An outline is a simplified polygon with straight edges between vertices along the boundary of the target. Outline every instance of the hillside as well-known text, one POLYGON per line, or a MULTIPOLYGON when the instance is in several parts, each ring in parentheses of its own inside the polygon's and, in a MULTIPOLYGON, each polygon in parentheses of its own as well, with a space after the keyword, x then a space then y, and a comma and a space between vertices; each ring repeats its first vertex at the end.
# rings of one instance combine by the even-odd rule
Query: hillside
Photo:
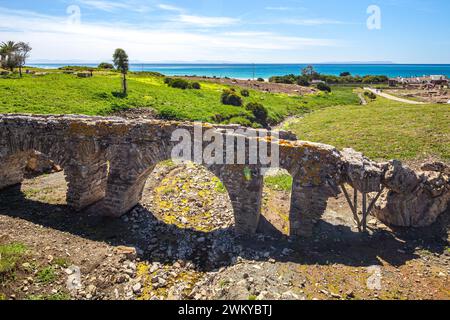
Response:
MULTIPOLYGON (((45 75, 33 77, 28 75, 22 79, 0 79, 0 113, 68 114, 105 115, 131 108, 152 108, 163 118, 170 119, 228 123, 249 124, 247 117, 250 113, 242 107, 223 105, 220 100, 222 90, 230 87, 205 81, 201 82, 201 90, 183 90, 169 87, 164 84, 164 78, 146 75, 129 75, 129 94, 126 98, 120 96, 120 80, 119 75, 112 73, 95 73, 93 78, 80 78, 70 75, 51 72, 45 75)), ((269 110, 269 118, 272 123, 281 122, 286 116, 301 114, 324 107, 357 103, 358 99, 351 89, 336 89, 332 94, 324 94, 320 93, 306 96, 289 96, 285 94, 275 94, 252 90, 249 97, 244 98, 244 104, 250 102, 260 102, 269 110)))
POLYGON ((314 141, 334 145, 340 149, 350 147, 362 152, 371 158, 387 160, 393 158, 403 160, 423 159, 429 157, 447 161, 450 160, 450 109, 448 105, 407 105, 378 97, 375 101, 370 102, 367 106, 339 106, 327 108, 307 115, 303 118, 290 122, 283 127, 293 131, 303 140, 314 141))

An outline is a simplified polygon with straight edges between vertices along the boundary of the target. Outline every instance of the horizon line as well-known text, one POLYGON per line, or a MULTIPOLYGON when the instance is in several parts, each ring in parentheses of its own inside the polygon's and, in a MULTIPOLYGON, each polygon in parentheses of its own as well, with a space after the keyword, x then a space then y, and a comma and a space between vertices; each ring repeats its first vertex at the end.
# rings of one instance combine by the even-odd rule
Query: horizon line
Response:
MULTIPOLYGON (((450 65, 450 63, 419 63, 415 62, 407 63, 400 63, 389 61, 360 61, 338 62, 234 62, 228 61, 224 62, 218 61, 162 61, 157 62, 153 61, 130 61, 130 64, 158 64, 162 65, 167 64, 196 64, 200 65, 204 64, 217 65, 450 65)), ((104 62, 109 62, 112 60, 90 60, 92 61, 84 60, 44 60, 37 59, 28 61, 29 64, 63 64, 67 63, 82 64, 98 64, 104 62)))

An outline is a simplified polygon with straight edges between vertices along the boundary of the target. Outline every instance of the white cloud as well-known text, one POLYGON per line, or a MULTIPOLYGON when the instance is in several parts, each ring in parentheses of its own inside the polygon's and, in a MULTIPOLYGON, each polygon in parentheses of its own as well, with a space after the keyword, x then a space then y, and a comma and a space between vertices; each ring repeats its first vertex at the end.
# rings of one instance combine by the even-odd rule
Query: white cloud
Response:
POLYGON ((140 6, 130 2, 126 1, 117 2, 102 0, 77 0, 80 4, 91 8, 108 12, 115 12, 121 9, 137 12, 143 12, 150 11, 150 8, 146 6, 140 6))
MULTIPOLYGON (((111 55, 115 48, 122 47, 127 50, 132 60, 149 61, 167 61, 171 60, 184 61, 207 60, 244 62, 249 61, 283 61, 283 57, 287 56, 298 57, 298 53, 313 47, 327 47, 340 45, 336 40, 286 36, 275 33, 267 32, 233 32, 189 31, 184 28, 180 30, 164 28, 153 25, 132 25, 112 23, 93 23, 69 24, 67 17, 48 16, 24 11, 15 11, 0 8, 0 38, 5 40, 24 41, 29 42, 33 46, 32 59, 37 60, 45 59, 52 60, 82 60, 95 61, 110 59, 111 55)), ((202 25, 212 25, 210 20, 194 19, 189 21, 202 25)), ((231 21, 219 19, 220 23, 231 23, 231 21)))
POLYGON ((213 17, 199 16, 182 14, 172 20, 178 22, 179 22, 196 26, 201 27, 216 27, 227 26, 239 23, 240 20, 238 19, 226 17, 213 17))
POLYGON ((181 8, 173 5, 163 4, 159 4, 156 6, 160 9, 168 11, 182 12, 185 10, 181 8))

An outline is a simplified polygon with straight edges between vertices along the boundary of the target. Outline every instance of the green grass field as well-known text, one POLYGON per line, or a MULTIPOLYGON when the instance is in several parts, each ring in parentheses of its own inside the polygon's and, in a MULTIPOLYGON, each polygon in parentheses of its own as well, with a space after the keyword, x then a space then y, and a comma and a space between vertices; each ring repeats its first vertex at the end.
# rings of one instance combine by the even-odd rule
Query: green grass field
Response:
MULTIPOLYGON (((22 79, 0 79, 0 113, 68 114, 107 115, 117 111, 129 108, 152 108, 166 119, 189 120, 212 122, 217 122, 217 115, 220 115, 220 122, 246 124, 248 112, 244 107, 238 107, 223 105, 220 100, 221 93, 225 86, 208 82, 201 82, 202 90, 183 90, 169 87, 165 85, 162 77, 129 75, 129 95, 125 99, 117 95, 120 90, 120 78, 118 74, 111 73, 95 74, 93 78, 78 78, 72 75, 53 73, 47 75, 35 77, 27 76, 22 79)), ((281 122, 286 116, 302 114, 329 106, 354 104, 358 102, 357 96, 353 93, 351 88, 337 88, 330 94, 319 93, 314 95, 293 97, 283 94, 273 94, 250 90, 250 97, 244 99, 244 104, 250 102, 260 102, 268 109, 271 122, 276 123, 281 122)))
MULTIPOLYGON (((250 97, 244 98, 244 103, 253 102, 261 102, 269 111, 269 117, 273 123, 278 123, 287 117, 293 115, 304 115, 304 118, 288 122, 285 129, 293 130, 300 139, 330 144, 340 148, 351 147, 375 159, 417 159, 433 156, 445 160, 450 160, 450 109, 448 105, 406 105, 381 98, 376 99, 367 106, 359 106, 359 100, 352 87, 343 87, 333 86, 333 92, 329 94, 322 93, 305 96, 292 96, 250 90, 250 97)), ((229 123, 252 125, 247 119, 248 113, 244 107, 239 107, 223 105, 220 101, 221 92, 226 86, 205 81, 201 82, 202 90, 183 90, 169 87, 164 84, 164 78, 145 74, 129 74, 129 95, 123 99, 117 94, 120 90, 120 77, 117 73, 105 72, 95 73, 94 78, 78 78, 74 75, 62 74, 52 70, 47 75, 34 77, 27 75, 22 79, 12 78, 0 79, 0 113, 69 114, 106 115, 129 108, 151 108, 166 119, 229 123)))
POLYGON ((286 128, 295 132, 301 140, 307 140, 334 145, 340 149, 350 147, 362 152, 374 159, 385 160, 394 158, 402 160, 421 159, 432 156, 446 161, 450 160, 450 107, 446 105, 407 105, 378 97, 375 101, 371 102, 366 106, 338 106, 319 110, 293 123, 289 123, 286 128))

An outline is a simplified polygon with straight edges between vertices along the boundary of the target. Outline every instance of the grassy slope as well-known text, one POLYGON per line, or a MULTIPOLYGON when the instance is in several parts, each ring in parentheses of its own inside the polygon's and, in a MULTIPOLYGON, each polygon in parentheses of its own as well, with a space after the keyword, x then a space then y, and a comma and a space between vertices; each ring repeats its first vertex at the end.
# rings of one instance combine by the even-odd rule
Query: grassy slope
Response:
POLYGON ((444 160, 450 160, 450 109, 448 105, 406 105, 378 97, 376 101, 372 102, 367 107, 357 106, 343 106, 333 107, 317 111, 294 123, 288 124, 288 128, 296 133, 300 139, 320 142, 333 145, 339 148, 351 147, 374 159, 390 159, 394 158, 404 160, 422 158, 432 155, 444 160))
MULTIPOLYGON (((91 79, 81 79, 71 75, 57 74, 53 73, 43 76, 34 78, 27 76, 22 79, 0 79, 0 113, 36 113, 45 114, 54 113, 98 115, 105 115, 119 109, 141 107, 149 107, 177 119, 184 120, 213 121, 215 115, 219 114, 231 122, 238 119, 234 118, 248 113, 245 109, 221 104, 220 99, 221 91, 226 87, 224 86, 203 81, 201 90, 183 90, 166 87, 162 78, 154 77, 143 77, 131 75, 129 81, 130 94, 127 98, 114 97, 113 92, 120 90, 120 80, 118 74, 97 74, 91 79)), ((263 103, 268 109, 272 119, 278 122, 287 116, 294 114, 300 114, 321 108, 336 105, 357 103, 358 99, 350 89, 337 89, 330 95, 323 94, 301 97, 292 97, 281 94, 274 94, 252 91, 249 98, 244 98, 245 102, 256 101, 263 103)))
MULTIPOLYGON (((277 122, 290 115, 297 115, 312 112, 302 120, 288 124, 288 128, 297 133, 300 139, 322 142, 334 145, 339 148, 350 147, 362 151, 370 157, 380 159, 396 158, 405 159, 419 158, 431 154, 446 160, 450 159, 450 111, 448 105, 405 105, 380 98, 365 107, 351 106, 358 103, 358 98, 353 92, 352 88, 333 87, 333 93, 294 97, 281 94, 273 94, 250 90, 250 98, 245 98, 245 102, 256 101, 263 103, 269 110, 270 117, 277 122)), ((208 82, 202 82, 202 90, 182 90, 167 87, 163 82, 163 78, 146 76, 130 75, 129 85, 130 91, 128 98, 115 97, 114 92, 120 90, 120 77, 116 74, 97 74, 91 79, 82 79, 75 76, 56 73, 51 73, 45 76, 35 78, 28 76, 22 79, 0 79, 0 113, 40 113, 106 115, 120 109, 139 107, 150 107, 173 118, 183 120, 214 121, 215 115, 221 115, 225 122, 239 123, 247 112, 244 108, 224 105, 220 103, 220 95, 225 86, 208 82)))

